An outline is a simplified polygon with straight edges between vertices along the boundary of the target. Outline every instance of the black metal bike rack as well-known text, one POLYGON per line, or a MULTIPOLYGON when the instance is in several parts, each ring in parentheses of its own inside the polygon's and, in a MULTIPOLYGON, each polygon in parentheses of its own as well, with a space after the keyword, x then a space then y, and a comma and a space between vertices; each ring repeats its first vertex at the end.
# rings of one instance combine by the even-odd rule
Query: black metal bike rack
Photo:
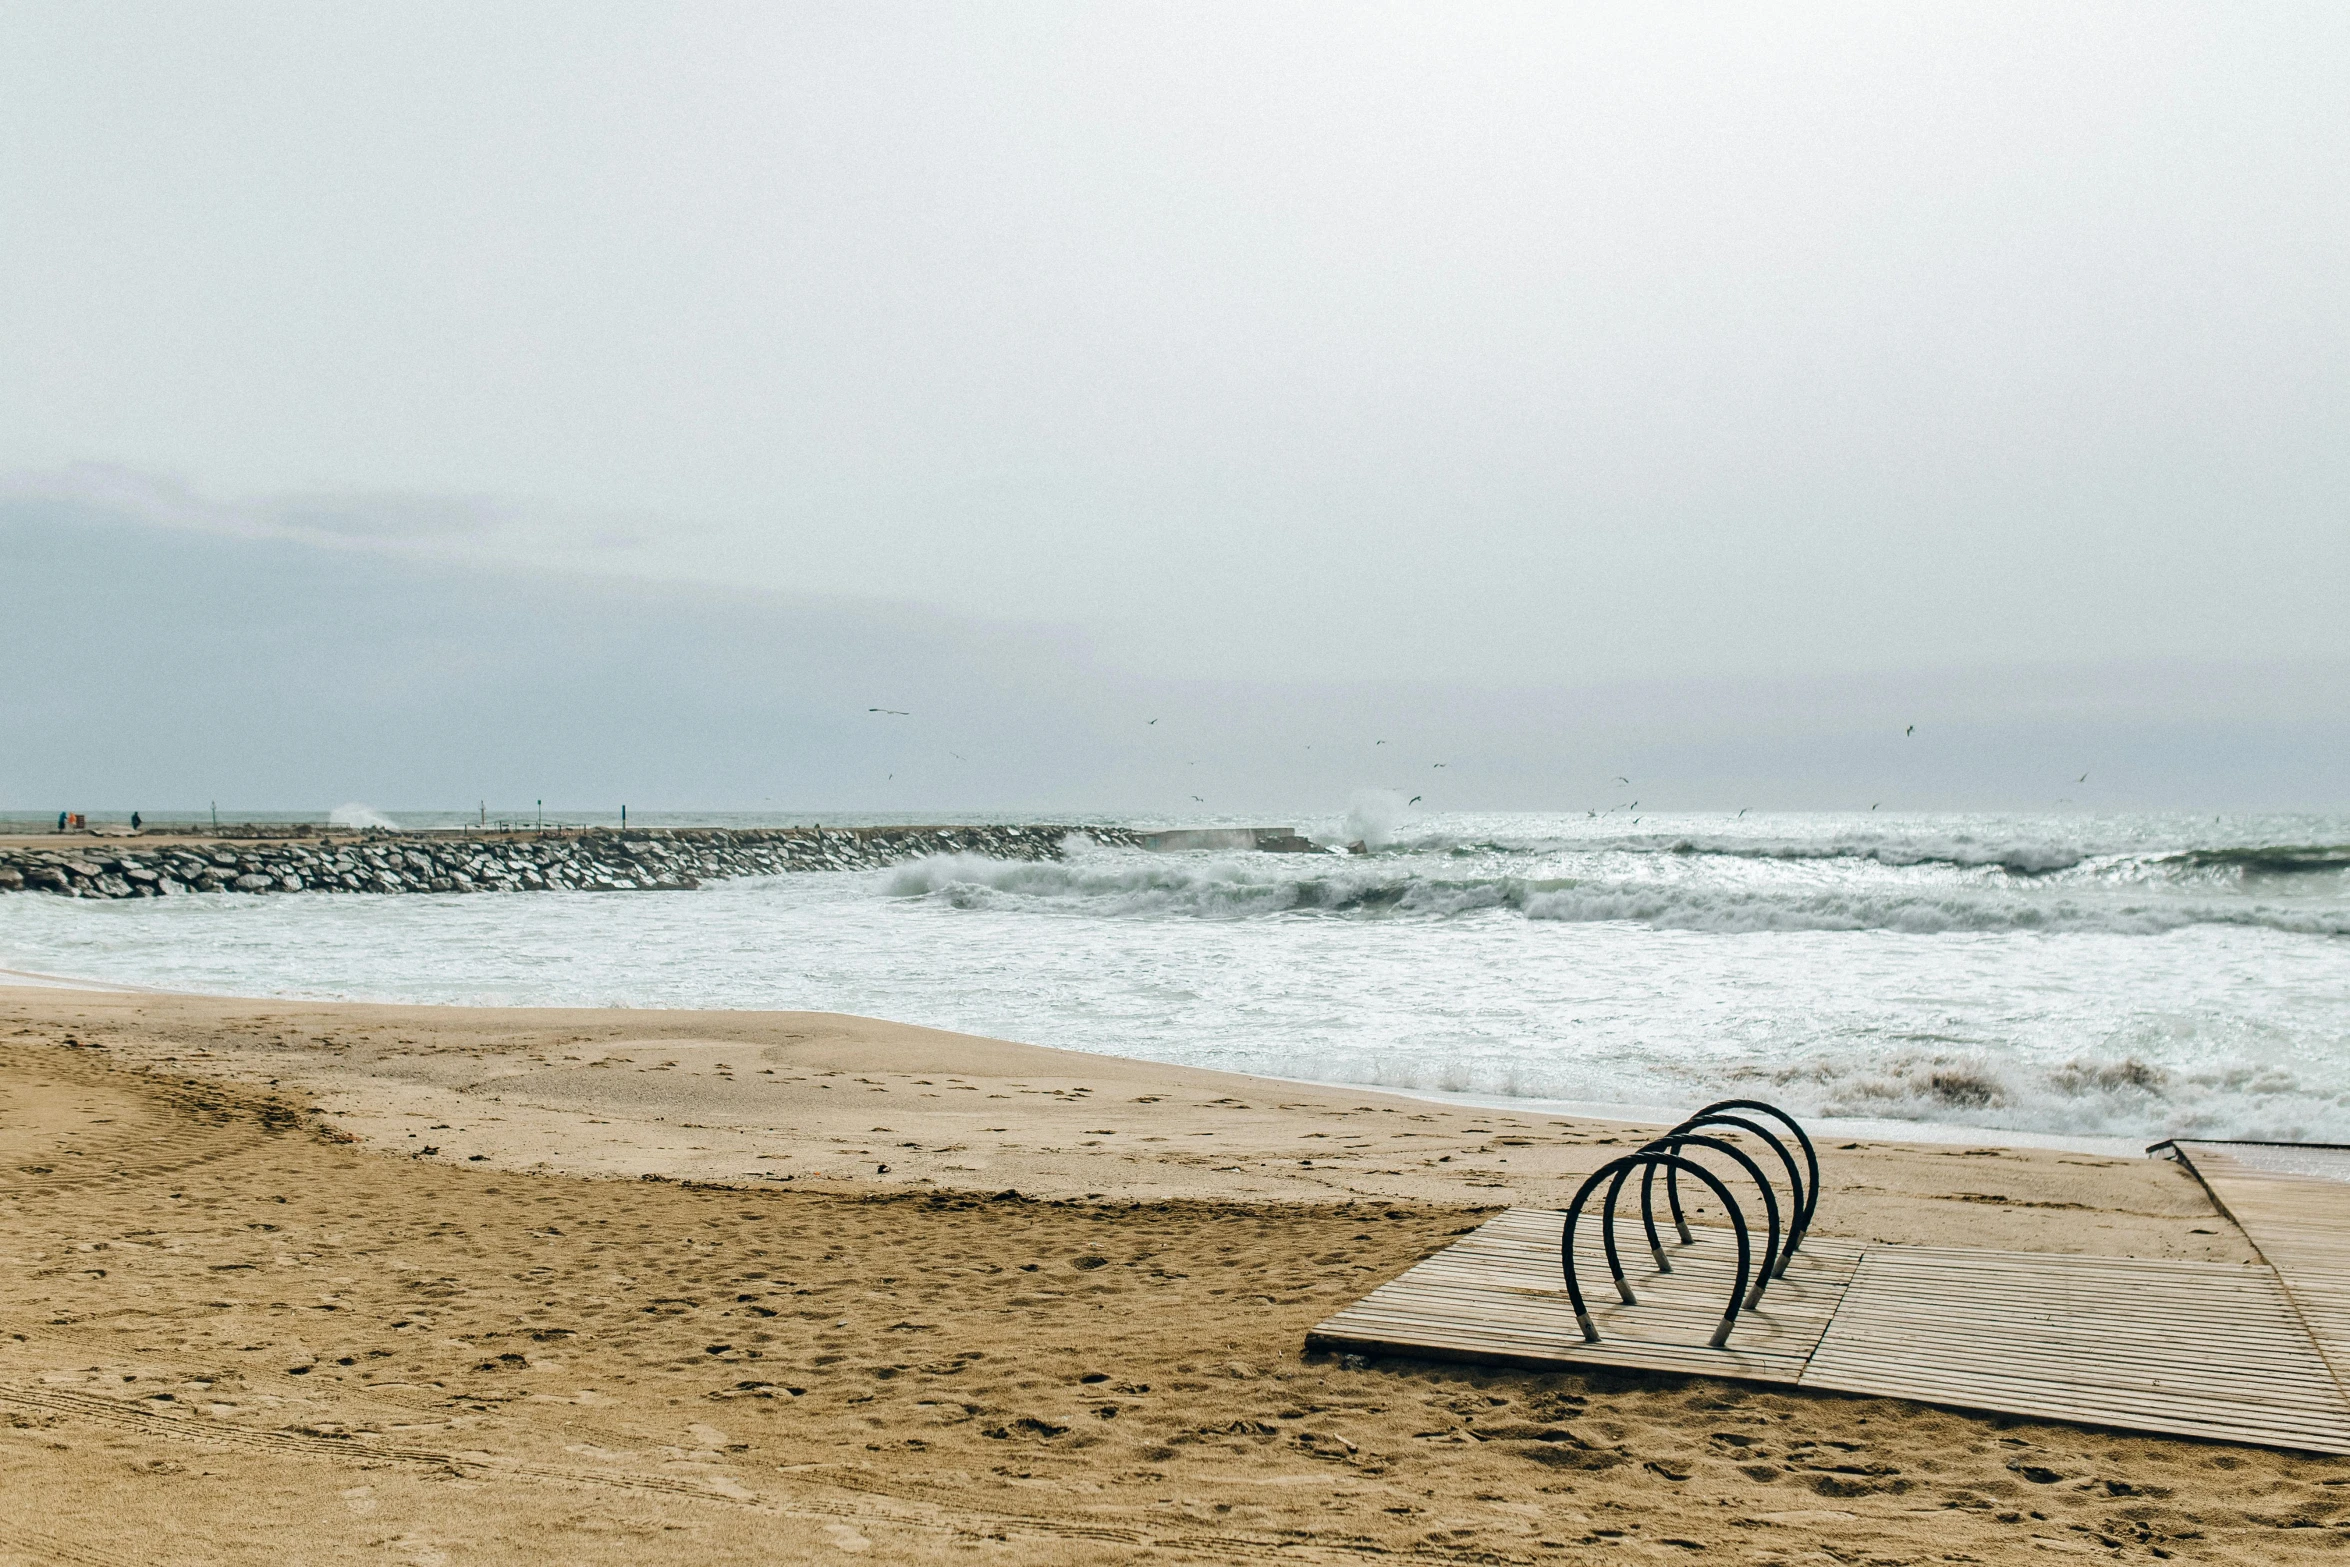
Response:
MULTIPOLYGON (((1748 1294, 1752 1258, 1748 1225, 1727 1184, 1714 1172, 1690 1158, 1652 1146, 1606 1163, 1580 1186, 1566 1212, 1561 1239, 1561 1261, 1565 1285, 1575 1317, 1587 1343, 1601 1342, 1581 1292, 1574 1255, 1574 1242, 1580 1218, 1590 1195, 1604 1183, 1609 1184, 1602 1220, 1603 1249, 1614 1281, 1625 1304, 1638 1304, 1624 1274, 1614 1235, 1614 1204, 1632 1170, 1663 1165, 1670 1175, 1684 1170, 1707 1186, 1719 1200, 1733 1226, 1737 1252, 1733 1289, 1722 1319, 1709 1342, 1712 1348, 1724 1348, 1748 1294)), ((1773 1237, 1775 1242, 1776 1223, 1774 1198, 1773 1237)))
MULTIPOLYGON (((1768 1129, 1742 1117, 1701 1112, 1675 1127, 1668 1137, 1699 1131, 1708 1127, 1724 1127, 1748 1133, 1764 1141, 1779 1157, 1790 1185, 1790 1220, 1785 1245, 1777 1250, 1775 1259, 1765 1258, 1764 1278, 1783 1278, 1798 1238, 1794 1225, 1805 1210, 1806 1186, 1801 1169, 1784 1143, 1768 1129)), ((1693 1244, 1695 1240, 1681 1205, 1677 1172, 1667 1171, 1665 1184, 1669 1208, 1682 1245, 1693 1244)), ((1642 1176, 1642 1210, 1660 1271, 1672 1271, 1656 1241, 1653 1208, 1654 1169, 1642 1176)))
MULTIPOLYGON (((1748 1310, 1757 1308, 1781 1258, 1782 1221, 1777 1196, 1760 1167, 1740 1149, 1725 1140, 1700 1133, 1677 1130, 1645 1145, 1639 1152, 1680 1153, 1686 1149, 1704 1149, 1721 1154, 1736 1163, 1758 1189, 1767 1220, 1767 1237, 1759 1269, 1745 1303, 1748 1310)), ((1657 1228, 1651 1195, 1655 1164, 1642 1171, 1642 1219, 1648 1246, 1661 1274, 1671 1272, 1657 1228)), ((1618 1175, 1609 1193, 1606 1223, 1612 1224, 1616 1197, 1631 1172, 1627 1170, 1618 1175)), ((1677 1184, 1678 1166, 1665 1166, 1669 1195, 1677 1184)), ((1677 1199, 1674 1214, 1679 1218, 1677 1199)))

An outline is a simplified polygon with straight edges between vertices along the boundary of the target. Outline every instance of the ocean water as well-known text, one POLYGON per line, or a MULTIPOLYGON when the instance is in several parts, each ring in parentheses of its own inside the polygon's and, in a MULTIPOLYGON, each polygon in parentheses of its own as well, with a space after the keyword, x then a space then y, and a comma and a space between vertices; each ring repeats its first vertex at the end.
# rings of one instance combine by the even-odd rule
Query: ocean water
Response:
POLYGON ((771 877, 670 894, 203 895, 120 903, 0 896, 0 966, 217 993, 468 1003, 817 1008, 865 1013, 1059 1046, 1328 1082, 1615 1106, 1672 1106, 1756 1093, 1812 1114, 2082 1136, 2201 1135, 2350 1141, 2350 817, 1454 815, 1407 819, 1375 806, 1297 825, 1330 842, 1368 835, 1368 855, 1153 854, 1079 846, 1065 863, 1017 864, 957 856, 872 872, 771 877))

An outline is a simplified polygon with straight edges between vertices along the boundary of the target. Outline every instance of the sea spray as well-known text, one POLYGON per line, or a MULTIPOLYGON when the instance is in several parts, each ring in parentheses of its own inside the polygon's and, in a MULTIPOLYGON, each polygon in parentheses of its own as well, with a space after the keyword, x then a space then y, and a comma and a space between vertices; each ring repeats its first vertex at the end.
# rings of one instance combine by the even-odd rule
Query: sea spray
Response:
POLYGON ((1356 792, 1341 822, 1341 830, 1347 843, 1360 843, 1367 849, 1375 852, 1386 848, 1395 841, 1396 833, 1409 814, 1409 806, 1399 791, 1381 788, 1370 788, 1356 792))

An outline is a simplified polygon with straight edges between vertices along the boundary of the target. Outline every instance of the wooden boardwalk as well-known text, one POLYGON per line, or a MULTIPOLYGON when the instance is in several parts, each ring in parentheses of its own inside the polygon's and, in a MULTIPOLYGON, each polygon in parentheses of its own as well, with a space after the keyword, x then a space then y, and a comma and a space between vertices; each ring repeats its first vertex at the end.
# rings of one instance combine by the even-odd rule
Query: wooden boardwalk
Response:
MULTIPOLYGON (((1706 1348, 1728 1292, 1728 1234, 1700 1228, 1698 1245, 1670 1248, 1671 1275, 1656 1274, 1633 1222, 1623 1252, 1638 1306, 1617 1304, 1599 1256, 1595 1223, 1583 1232, 1598 1345, 1583 1341, 1563 1294, 1557 1253, 1562 1216, 1550 1210, 1514 1209, 1315 1327, 1307 1347, 1547 1368, 1609 1365, 1718 1376, 2325 1453, 2350 1453, 2350 1403, 2305 1323, 2306 1310, 2269 1267, 1879 1245, 1812 1237, 1757 1311, 1743 1314, 1726 1350, 1706 1348)), ((2350 1343, 2350 1276, 2333 1307, 2350 1343)))
POLYGON ((2350 1385, 2350 1146, 2179 1141, 2155 1146, 2167 1150, 2198 1177, 2223 1213, 2236 1223, 2277 1274, 2338 1379, 2350 1385))

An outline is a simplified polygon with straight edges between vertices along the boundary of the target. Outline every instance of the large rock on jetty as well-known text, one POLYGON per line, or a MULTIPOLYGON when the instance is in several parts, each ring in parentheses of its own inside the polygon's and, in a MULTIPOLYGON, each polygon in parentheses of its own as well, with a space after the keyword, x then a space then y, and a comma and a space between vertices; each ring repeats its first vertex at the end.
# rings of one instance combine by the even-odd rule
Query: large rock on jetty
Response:
POLYGON ((201 839, 93 842, 68 848, 0 849, 0 888, 96 898, 162 897, 193 891, 275 892, 440 893, 566 889, 584 891, 686 890, 708 880, 789 872, 868 869, 938 854, 967 853, 1014 860, 1059 859, 1074 836, 1117 846, 1137 846, 1137 834, 1121 828, 1050 826, 938 826, 929 827, 601 830, 479 834, 314 831, 306 838, 285 837, 282 830, 201 839))

